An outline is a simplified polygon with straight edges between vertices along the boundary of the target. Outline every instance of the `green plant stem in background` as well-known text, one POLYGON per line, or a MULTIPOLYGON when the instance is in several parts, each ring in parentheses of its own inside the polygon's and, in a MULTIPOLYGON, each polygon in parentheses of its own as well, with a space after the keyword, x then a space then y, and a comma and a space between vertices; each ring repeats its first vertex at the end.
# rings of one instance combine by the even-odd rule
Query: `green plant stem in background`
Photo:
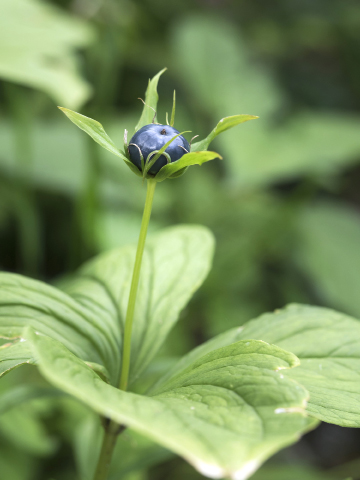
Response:
POLYGON ((157 182, 152 179, 147 179, 147 191, 145 203, 139 238, 137 248, 135 261, 130 290, 129 299, 126 317, 123 344, 123 350, 121 371, 119 388, 123 391, 127 389, 130 365, 131 341, 131 337, 133 320, 140 273, 142 259, 149 222, 151 214, 152 206, 156 184, 157 182))
POLYGON ((94 476, 94 480, 107 480, 111 463, 112 455, 116 444, 117 438, 122 429, 119 425, 112 421, 110 421, 106 427, 105 430, 100 453, 96 470, 94 476))

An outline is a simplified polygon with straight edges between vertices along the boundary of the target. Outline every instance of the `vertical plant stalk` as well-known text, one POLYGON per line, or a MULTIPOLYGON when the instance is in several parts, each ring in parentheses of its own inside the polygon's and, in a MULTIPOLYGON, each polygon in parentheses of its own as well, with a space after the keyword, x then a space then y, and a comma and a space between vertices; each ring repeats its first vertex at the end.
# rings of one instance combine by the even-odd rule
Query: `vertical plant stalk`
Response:
POLYGON ((147 191, 140 232, 137 248, 134 268, 132 278, 129 297, 128 305, 125 322, 122 362, 119 388, 123 391, 127 389, 130 365, 131 341, 131 337, 133 321, 138 287, 142 260, 149 222, 151 214, 152 206, 156 184, 157 182, 153 179, 147 179, 147 191))
MULTIPOLYGON (((136 254, 130 290, 128 305, 125 322, 122 363, 119 388, 123 390, 127 389, 130 365, 131 342, 132 327, 139 280, 142 260, 151 213, 156 184, 157 182, 152 179, 147 179, 147 191, 144 209, 140 231, 136 254)), ((109 421, 105 428, 101 449, 97 465, 93 480, 107 480, 114 448, 119 434, 124 428, 115 422, 109 421)))
POLYGON ((118 435, 121 431, 119 425, 112 421, 110 421, 105 429, 100 453, 96 470, 94 476, 94 480, 107 480, 110 468, 113 451, 115 447, 118 435))

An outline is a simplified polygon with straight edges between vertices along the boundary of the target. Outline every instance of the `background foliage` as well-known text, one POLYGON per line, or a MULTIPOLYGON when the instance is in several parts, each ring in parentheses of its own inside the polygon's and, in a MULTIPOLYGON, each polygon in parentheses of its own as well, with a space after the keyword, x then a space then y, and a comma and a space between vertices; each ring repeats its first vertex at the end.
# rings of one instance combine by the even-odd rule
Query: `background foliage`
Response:
MULTIPOLYGON (((133 128, 143 105, 136 99, 143 94, 148 79, 165 66, 169 69, 160 79, 158 118, 162 123, 171 107, 173 87, 177 92, 177 128, 205 136, 222 117, 242 113, 260 115, 260 119, 222 134, 211 147, 225 158, 192 170, 179 179, 160 184, 155 201, 152 230, 182 222, 207 225, 215 234, 217 244, 213 269, 201 290, 190 303, 153 367, 155 376, 166 364, 211 336, 240 325, 261 313, 295 301, 333 307, 360 318, 360 218, 359 214, 360 150, 360 7, 356 0, 254 1, 205 0, 164 3, 144 0, 58 0, 43 2, 32 0, 3 0, 0 5, 0 263, 1 269, 56 283, 96 253, 137 239, 145 187, 119 160, 102 150, 62 116, 55 104, 74 109, 99 120, 119 146, 125 129, 133 128)), ((86 477, 88 441, 99 427, 89 411, 74 401, 58 395, 25 403, 0 415, 0 470, 8 480, 76 479, 78 470, 86 477)), ((357 478, 360 459, 359 431, 323 424, 298 444, 279 453, 252 478, 309 480, 357 478)), ((120 455, 112 479, 144 480, 200 478, 187 464, 140 437, 128 434, 119 443, 119 452, 133 447, 129 455, 120 455)), ((26 388, 44 382, 30 366, 7 375, 0 383, 1 396, 20 380, 26 388)))

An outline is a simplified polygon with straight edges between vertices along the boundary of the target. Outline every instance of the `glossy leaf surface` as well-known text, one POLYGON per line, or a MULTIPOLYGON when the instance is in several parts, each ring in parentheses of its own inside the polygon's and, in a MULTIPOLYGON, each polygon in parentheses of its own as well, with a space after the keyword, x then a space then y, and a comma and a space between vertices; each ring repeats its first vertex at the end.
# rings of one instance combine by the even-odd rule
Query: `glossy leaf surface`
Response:
POLYGON ((296 380, 308 390, 310 394, 307 410, 313 416, 323 421, 349 427, 360 427, 360 384, 358 380, 360 369, 360 321, 351 317, 326 308, 294 304, 273 313, 267 313, 247 323, 242 327, 234 329, 216 337, 192 352, 188 357, 183 359, 184 365, 175 366, 170 374, 174 374, 182 367, 200 356, 204 352, 222 345, 243 339, 258 339, 274 344, 296 354, 301 363, 295 368, 284 372, 285 375, 296 380))
POLYGON ((32 345, 42 374, 55 386, 78 398, 99 413, 127 426, 183 456, 203 474, 212 478, 230 476, 234 479, 247 478, 266 458, 279 449, 297 440, 300 434, 308 429, 311 423, 304 414, 307 392, 297 383, 285 378, 279 371, 298 364, 295 356, 277 347, 256 341, 245 341, 214 351, 200 359, 179 375, 171 380, 154 396, 146 397, 118 390, 102 382, 97 375, 62 345, 54 340, 28 331, 26 335, 32 345))
POLYGON ((307 409, 310 414, 323 421, 349 427, 360 427, 360 384, 358 380, 360 369, 360 324, 359 320, 338 312, 325 308, 294 304, 273 313, 267 313, 247 323, 242 327, 230 330, 212 339, 191 352, 169 371, 165 377, 161 379, 155 388, 161 388, 161 384, 207 352, 243 339, 258 339, 278 346, 295 354, 301 362, 296 368, 284 372, 285 375, 296 380, 308 390, 310 394, 307 409))

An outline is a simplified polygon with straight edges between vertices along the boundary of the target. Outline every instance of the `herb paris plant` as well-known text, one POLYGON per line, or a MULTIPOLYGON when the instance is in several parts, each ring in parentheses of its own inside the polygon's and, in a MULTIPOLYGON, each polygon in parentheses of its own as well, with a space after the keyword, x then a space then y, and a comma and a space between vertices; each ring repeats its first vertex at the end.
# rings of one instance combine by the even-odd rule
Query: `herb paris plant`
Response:
MULTIPOLYGON (((0 273, 0 337, 10 339, 0 350, 0 376, 25 363, 35 364, 50 384, 83 402, 102 418, 104 429, 102 445, 97 466, 93 474, 94 480, 107 479, 113 450, 119 433, 128 428, 184 457, 201 473, 211 478, 229 477, 235 480, 247 479, 270 455, 297 440, 301 434, 316 426, 319 420, 354 427, 360 426, 360 385, 358 381, 360 350, 360 324, 357 320, 324 308, 295 305, 261 317, 212 339, 186 355, 143 395, 129 391, 136 380, 146 379, 146 369, 162 345, 182 310, 205 278, 210 268, 214 245, 212 234, 204 227, 184 225, 166 229, 145 241, 156 184, 183 174, 189 166, 203 163, 220 156, 206 149, 217 135, 238 124, 257 117, 242 115, 224 118, 205 139, 198 142, 178 159, 171 154, 176 141, 186 143, 170 130, 170 138, 158 143, 159 128, 173 127, 152 123, 157 104, 157 86, 161 72, 149 82, 142 114, 133 138, 147 126, 147 130, 155 129, 156 141, 148 153, 142 144, 137 144, 142 153, 135 162, 130 150, 120 151, 98 122, 66 109, 62 109, 69 118, 103 147, 120 157, 134 173, 147 179, 147 192, 138 245, 130 245, 103 254, 84 265, 75 276, 61 285, 62 290, 22 276, 6 273, 0 273)), ((175 101, 170 123, 175 123, 175 101)))

